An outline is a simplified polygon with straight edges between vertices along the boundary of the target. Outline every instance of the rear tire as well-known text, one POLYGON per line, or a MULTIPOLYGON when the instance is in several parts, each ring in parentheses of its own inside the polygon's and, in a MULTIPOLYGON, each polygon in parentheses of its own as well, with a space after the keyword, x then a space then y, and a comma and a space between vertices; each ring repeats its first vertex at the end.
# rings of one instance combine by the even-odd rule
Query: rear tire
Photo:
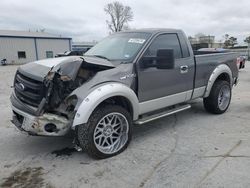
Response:
POLYGON ((79 125, 76 130, 76 134, 80 147, 85 151, 91 156, 95 158, 102 159, 106 158, 111 157, 120 153, 126 149, 128 145, 131 140, 132 132, 132 120, 130 114, 123 108, 119 106, 115 105, 104 105, 97 108, 92 114, 89 119, 87 123, 82 125, 79 125))
POLYGON ((227 81, 219 80, 215 82, 208 97, 203 99, 203 103, 206 110, 207 111, 214 114, 221 114, 225 112, 228 108, 230 104, 232 92, 231 91, 231 87, 230 85, 227 81))

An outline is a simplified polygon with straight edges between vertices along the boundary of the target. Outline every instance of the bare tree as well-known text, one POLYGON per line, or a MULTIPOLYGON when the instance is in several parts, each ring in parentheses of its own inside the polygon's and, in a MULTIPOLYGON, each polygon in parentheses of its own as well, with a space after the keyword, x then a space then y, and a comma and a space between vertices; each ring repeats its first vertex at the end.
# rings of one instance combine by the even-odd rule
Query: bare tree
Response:
POLYGON ((122 30, 128 28, 127 22, 128 24, 128 22, 133 20, 133 13, 131 7, 127 6, 125 6, 121 3, 117 1, 115 1, 115 2, 107 4, 104 9, 105 12, 110 16, 110 20, 106 20, 108 26, 112 33, 113 32, 117 32, 122 30))
POLYGON ((226 34, 222 37, 226 40, 228 40, 229 36, 229 34, 226 34))
POLYGON ((227 35, 229 34, 225 34, 224 37, 225 39, 224 44, 224 48, 231 48, 235 46, 237 44, 238 44, 237 40, 238 39, 232 36, 227 35))
POLYGON ((245 38, 244 41, 245 43, 250 44, 250 36, 249 36, 245 38))

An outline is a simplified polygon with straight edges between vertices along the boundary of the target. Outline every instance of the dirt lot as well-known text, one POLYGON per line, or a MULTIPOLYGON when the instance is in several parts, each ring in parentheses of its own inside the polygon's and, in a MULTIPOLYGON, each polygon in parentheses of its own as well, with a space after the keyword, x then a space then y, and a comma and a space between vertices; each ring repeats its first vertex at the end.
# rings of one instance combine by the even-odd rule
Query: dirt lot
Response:
POLYGON ((109 188, 116 187, 136 188, 143 187, 228 187, 250 187, 250 69, 250 65, 245 69, 240 71, 240 84, 234 89, 231 106, 227 113, 220 115, 211 115, 204 111, 201 100, 193 101, 192 109, 145 125, 135 127, 134 137, 128 149, 118 156, 104 160, 94 160, 88 157, 85 153, 72 150, 71 137, 52 138, 28 136, 20 132, 10 123, 11 113, 9 98, 14 74, 17 67, 13 66, 0 67, 0 104, 1 112, 0 117, 1 121, 0 126, 0 187, 23 187, 27 188, 42 187, 87 187, 105 187, 109 188))

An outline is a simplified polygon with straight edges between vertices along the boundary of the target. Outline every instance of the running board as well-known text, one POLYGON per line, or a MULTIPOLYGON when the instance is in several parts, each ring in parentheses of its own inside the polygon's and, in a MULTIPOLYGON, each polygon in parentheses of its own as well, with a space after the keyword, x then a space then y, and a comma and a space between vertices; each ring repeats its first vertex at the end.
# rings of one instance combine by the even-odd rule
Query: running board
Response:
POLYGON ((186 110, 191 108, 191 105, 189 104, 181 106, 180 106, 170 110, 166 111, 156 114, 151 115, 144 118, 138 120, 133 123, 140 125, 156 120, 170 115, 186 110))

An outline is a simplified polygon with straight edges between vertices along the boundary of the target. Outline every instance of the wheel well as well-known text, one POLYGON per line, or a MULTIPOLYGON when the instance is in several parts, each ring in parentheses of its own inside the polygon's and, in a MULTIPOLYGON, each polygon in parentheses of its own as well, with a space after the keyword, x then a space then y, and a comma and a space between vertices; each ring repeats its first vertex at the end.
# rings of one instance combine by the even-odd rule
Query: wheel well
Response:
POLYGON ((227 81, 228 83, 232 83, 231 82, 230 76, 226 73, 221 73, 223 74, 220 74, 216 80, 216 81, 219 80, 227 81))
POLYGON ((120 96, 113 96, 115 97, 111 97, 105 100, 98 105, 97 108, 102 105, 109 104, 118 105, 123 107, 124 108, 130 113, 131 117, 133 117, 133 108, 131 103, 126 97, 120 96))

